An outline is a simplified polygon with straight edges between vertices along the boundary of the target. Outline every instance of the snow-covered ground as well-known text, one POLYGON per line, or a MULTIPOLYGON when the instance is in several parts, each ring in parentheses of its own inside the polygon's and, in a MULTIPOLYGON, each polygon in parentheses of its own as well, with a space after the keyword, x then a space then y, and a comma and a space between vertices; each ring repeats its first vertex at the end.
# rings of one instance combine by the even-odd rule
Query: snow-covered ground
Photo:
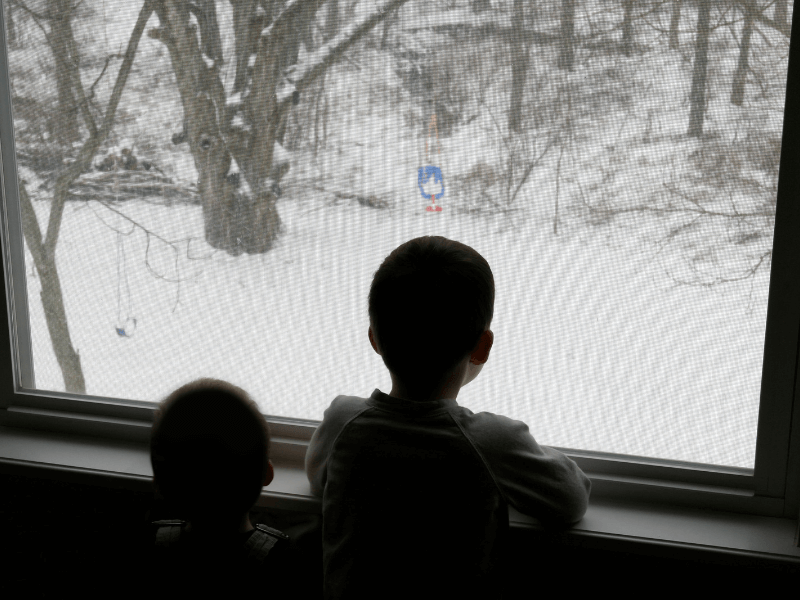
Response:
MULTIPOLYGON (((670 276, 686 262, 679 252, 659 252, 652 240, 671 223, 639 216, 634 224, 588 225, 569 208, 580 188, 614 196, 621 207, 650 196, 667 181, 683 181, 688 156, 700 142, 677 140, 687 125, 687 67, 677 56, 638 55, 619 67, 623 75, 649 68, 651 87, 631 85, 633 108, 627 111, 605 110, 561 169, 559 234, 552 234, 557 153, 545 160, 520 191, 515 215, 461 213, 445 192, 442 212, 427 213, 416 183, 426 140, 419 130, 407 127, 412 105, 389 60, 375 50, 364 50, 331 70, 326 80, 329 116, 327 143, 315 154, 307 145, 296 148, 278 207, 285 229, 276 247, 265 255, 232 257, 212 250, 204 241, 201 207, 130 201, 116 208, 166 240, 187 240, 170 247, 139 230, 97 202, 69 202, 64 214, 57 258, 73 345, 79 350, 89 395, 157 401, 179 385, 199 376, 220 377, 248 389, 266 414, 317 421, 337 394, 368 396, 374 389, 391 390, 390 375, 368 342, 367 296, 371 279, 383 258, 401 243, 421 235, 442 235, 471 245, 490 262, 496 282, 494 349, 480 376, 459 393, 458 402, 476 412, 487 411, 525 421, 538 442, 552 446, 753 468, 769 278, 768 267, 743 282, 708 287, 676 285, 670 276), (374 209, 313 190, 318 188, 390 199, 390 209, 374 209), (119 337, 114 328, 128 316, 138 321, 131 337, 119 337), (123 271, 117 245, 122 240, 125 259, 123 271), (610 182, 602 179, 610 168, 617 176, 610 182), (645 130, 654 141, 641 143, 645 130)), ((170 146, 169 137, 180 130, 180 102, 169 74, 169 58, 158 41, 145 37, 120 110, 128 119, 116 128, 113 143, 126 136, 150 142, 161 167, 179 180, 194 181, 197 175, 187 148, 170 146)), ((501 72, 488 94, 487 108, 441 143, 446 187, 484 163, 500 170, 504 146, 490 109, 508 106, 501 72)), ((45 390, 64 390, 39 299, 40 283, 26 254, 36 387, 45 390)), ((735 61, 717 63, 708 124, 733 136, 755 109, 745 114, 728 106, 725 90, 735 61)), ((110 39, 94 36, 103 53, 125 43, 130 27, 106 27, 110 39)), ((763 110, 762 127, 780 130, 783 100, 763 110)), ((228 13, 220 14, 226 57, 233 42, 228 13)), ((122 1, 117 7, 132 26, 139 7, 122 1)), ((720 249, 734 267, 748 249, 720 249)), ((49 202, 34 201, 40 226, 47 222, 49 202)), ((595 75, 578 71, 564 78, 564 84, 595 75)), ((447 310, 430 299, 430 320, 447 310)), ((771 230, 761 246, 771 248, 771 230)))

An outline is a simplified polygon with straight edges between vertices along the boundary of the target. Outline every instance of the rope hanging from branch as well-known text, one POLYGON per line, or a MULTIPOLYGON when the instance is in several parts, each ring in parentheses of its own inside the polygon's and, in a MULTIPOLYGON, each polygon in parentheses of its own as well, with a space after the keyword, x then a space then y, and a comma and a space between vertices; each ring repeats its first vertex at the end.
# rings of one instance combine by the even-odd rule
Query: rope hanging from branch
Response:
POLYGON ((439 139, 436 113, 435 108, 436 104, 434 100, 434 109, 429 122, 425 146, 425 158, 427 165, 418 169, 418 186, 422 196, 427 200, 431 200, 431 205, 426 207, 426 212, 442 212, 442 207, 435 204, 437 196, 440 200, 444 193, 444 185, 442 172, 440 166, 434 166, 431 154, 433 150, 433 141, 435 138, 437 156, 435 161, 441 165, 441 144, 439 139), (426 192, 426 186, 430 190, 431 194, 426 192))

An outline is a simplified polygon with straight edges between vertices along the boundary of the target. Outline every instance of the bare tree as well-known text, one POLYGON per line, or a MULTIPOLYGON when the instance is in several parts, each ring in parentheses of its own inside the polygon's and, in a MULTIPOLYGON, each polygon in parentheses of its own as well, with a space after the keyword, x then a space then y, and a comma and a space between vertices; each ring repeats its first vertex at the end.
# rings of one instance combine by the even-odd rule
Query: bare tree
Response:
POLYGON ((48 0, 48 16, 51 24, 48 39, 56 64, 56 78, 58 93, 59 114, 55 122, 56 126, 56 138, 63 143, 69 143, 80 139, 78 116, 78 109, 74 93, 75 79, 79 77, 79 61, 71 23, 76 8, 70 0, 48 0))
MULTIPOLYGON (((90 134, 80 150, 76 160, 62 169, 57 176, 46 234, 42 236, 34 210, 23 183, 19 182, 20 199, 23 233, 42 284, 41 298, 55 355, 62 372, 67 392, 83 394, 87 391, 78 352, 72 346, 55 255, 61 223, 69 188, 79 175, 90 167, 95 154, 110 132, 121 96, 129 75, 136 51, 147 21, 153 10, 150 0, 145 0, 132 34, 102 121, 99 128, 89 110, 81 111, 90 134)), ((77 78, 75 92, 82 101, 85 97, 83 88, 77 78)))
POLYGON ((558 67, 563 70, 573 70, 574 66, 575 41, 574 36, 575 6, 575 0, 562 0, 561 28, 560 51, 558 59, 558 67))
POLYGON ((216 4, 215 0, 194 0, 187 3, 189 9, 197 20, 201 32, 202 48, 203 53, 213 60, 222 63, 223 57, 222 46, 216 14, 216 4))
POLYGON ((669 48, 675 50, 679 48, 679 29, 681 14, 682 0, 672 0, 672 9, 669 34, 669 48))
POLYGON ((512 63, 512 79, 508 126, 510 131, 519 132, 522 126, 522 108, 525 84, 529 60, 530 44, 526 41, 524 20, 525 14, 524 8, 525 4, 524 0, 514 0, 514 14, 511 49, 512 63))
POLYGON ((323 39, 325 43, 337 35, 339 28, 339 0, 327 0, 327 11, 323 39))
POLYGON ((695 54, 692 86, 690 94, 690 100, 691 108, 688 133, 689 137, 702 137, 706 98, 708 51, 710 32, 710 16, 711 0, 698 0, 698 17, 695 44, 695 54))
MULTIPOLYGON (((343 52, 384 19, 387 13, 408 0, 390 0, 348 27, 300 64, 297 60, 300 40, 323 0, 291 0, 270 21, 267 13, 251 15, 250 22, 258 27, 255 45, 243 49, 237 44, 237 71, 240 64, 248 64, 245 83, 231 98, 227 97, 222 83, 220 63, 203 53, 203 31, 193 24, 193 12, 181 0, 154 0, 155 10, 161 25, 148 33, 168 47, 182 102, 188 143, 200 178, 198 185, 203 209, 206 241, 213 247, 234 254, 267 252, 283 229, 276 207, 280 180, 288 169, 290 161, 276 158, 276 151, 285 156, 279 143, 287 110, 302 90, 342 56, 343 52)), ((240 22, 253 6, 239 5, 240 22)))
POLYGON ((258 20, 255 19, 258 0, 230 0, 233 12, 236 72, 235 70, 234 92, 242 91, 246 87, 247 71, 247 59, 252 53, 261 29, 266 25, 267 18, 263 8, 258 20))
POLYGON ((749 4, 752 6, 754 20, 781 33, 788 38, 791 35, 790 26, 787 20, 788 16, 785 11, 786 6, 786 2, 783 2, 783 7, 780 6, 781 2, 776 2, 775 19, 772 19, 766 16, 765 9, 771 7, 773 3, 768 3, 765 7, 760 9, 750 0, 731 0, 730 4, 737 5, 743 9, 749 4))
POLYGON ((631 56, 633 47, 634 30, 633 23, 633 11, 635 0, 623 0, 624 9, 624 13, 622 25, 622 46, 624 54, 629 57, 631 56))
POLYGON ((733 80, 730 102, 740 107, 743 102, 748 65, 749 56, 755 9, 748 0, 742 9, 744 14, 744 22, 742 30, 742 37, 740 45, 740 50, 737 67, 734 75, 733 80))
POLYGON ((775 22, 786 29, 788 29, 787 14, 787 0, 776 0, 775 5, 774 18, 775 22))
POLYGON ((19 47, 19 41, 15 19, 14 8, 11 3, 6 2, 4 5, 4 11, 6 30, 6 34, 9 48, 15 49, 19 47))
POLYGON ((399 9, 395 9, 384 19, 383 29, 381 39, 381 50, 387 49, 388 45, 388 38, 391 28, 398 20, 398 15, 399 9))
POLYGON ((50 0, 35 2, 20 0, 12 0, 14 7, 19 8, 32 19, 43 32, 53 57, 58 101, 56 114, 51 122, 54 137, 60 144, 69 144, 80 139, 80 132, 78 116, 79 109, 75 94, 75 86, 79 84, 79 60, 77 48, 72 30, 72 21, 80 3, 74 0, 50 0))

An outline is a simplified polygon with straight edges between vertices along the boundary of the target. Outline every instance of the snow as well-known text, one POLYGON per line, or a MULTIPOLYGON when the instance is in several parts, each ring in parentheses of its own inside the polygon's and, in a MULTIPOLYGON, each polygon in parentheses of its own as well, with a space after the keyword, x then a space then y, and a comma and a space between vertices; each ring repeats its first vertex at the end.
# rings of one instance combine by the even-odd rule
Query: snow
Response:
MULTIPOLYGON (((487 258, 493 269, 497 291, 494 323, 495 346, 480 377, 463 389, 457 400, 475 412, 485 410, 525 421, 541 443, 577 448, 602 447, 604 451, 685 459, 699 458, 741 465, 751 459, 737 443, 743 435, 754 435, 760 382, 760 346, 752 341, 763 334, 766 303, 747 316, 739 293, 711 294, 696 288, 667 289, 658 269, 633 247, 610 248, 600 232, 560 239, 552 235, 550 223, 538 223, 514 234, 499 234, 496 227, 452 214, 445 203, 443 213, 382 214, 366 207, 341 206, 313 212, 314 203, 279 201, 279 211, 287 230, 276 249, 265 255, 233 258, 217 253, 202 261, 180 260, 180 274, 174 273, 174 252, 160 244, 151 250, 151 258, 165 275, 186 279, 180 286, 165 284, 149 275, 141 260, 128 262, 137 330, 131 339, 119 339, 114 330, 116 299, 115 235, 90 212, 70 203, 65 213, 59 261, 73 340, 80 352, 90 395, 156 400, 181 383, 203 375, 229 380, 253 393, 266 414, 320 420, 324 408, 338 393, 368 396, 376 386, 386 392, 392 388, 386 369, 367 341, 366 299, 372 274, 394 246, 419 235, 437 234, 469 244, 487 258), (697 400, 710 407, 736 402, 736 410, 715 411, 713 428, 705 421, 697 400), (649 423, 670 423, 654 435, 628 435, 649 423)), ((193 238, 194 254, 207 256, 200 207, 156 207, 137 202, 125 212, 144 222, 174 230, 175 238, 193 238)), ((63 389, 39 302, 30 302, 38 389, 63 389)), ((144 257, 145 235, 140 230, 125 240, 128 257, 144 257)), ((30 278, 29 298, 38 299, 39 281, 30 278)), ((431 318, 444 309, 431 300, 431 318)))
POLYGON ((241 113, 237 112, 230 123, 234 127, 238 127, 248 132, 251 128, 250 125, 245 122, 243 117, 241 113))
MULTIPOLYGON (((631 213, 610 224, 589 224, 577 214, 581 197, 594 206, 635 207, 648 197, 679 201, 664 190, 664 183, 688 185, 689 159, 700 143, 684 138, 690 68, 676 55, 606 58, 568 75, 547 70, 550 59, 532 62, 529 102, 545 112, 560 89, 571 89, 590 109, 575 117, 576 139, 561 163, 562 179, 556 180, 557 151, 546 156, 521 189, 510 213, 471 214, 459 209, 486 205, 456 194, 471 173, 479 173, 487 195, 502 204, 507 196, 499 180, 509 160, 508 139, 502 129, 508 98, 508 63, 487 61, 483 105, 470 99, 463 111, 472 119, 441 140, 440 166, 445 186, 441 213, 429 213, 417 186, 417 169, 424 164, 426 120, 396 73, 394 60, 372 48, 358 50, 359 71, 345 61, 331 67, 317 101, 329 114, 323 141, 312 149, 313 125, 306 141, 274 147, 274 164, 290 163, 277 206, 285 230, 270 253, 232 257, 205 243, 202 207, 138 201, 117 207, 143 228, 136 228, 97 202, 68 202, 56 253, 73 344, 80 353, 89 395, 157 402, 176 387, 199 376, 223 378, 250 391, 266 415, 318 420, 337 394, 368 396, 376 387, 389 393, 391 377, 368 341, 367 295, 373 274, 387 254, 400 244, 419 235, 441 235, 471 245, 489 261, 495 277, 494 348, 479 377, 461 390, 456 401, 476 413, 486 411, 526 422, 539 444, 753 468, 770 269, 760 269, 751 280, 722 286, 676 285, 672 277, 704 263, 703 248, 717 252, 718 268, 737 273, 750 255, 772 247, 771 232, 751 247, 721 243, 726 225, 722 222, 688 232, 684 246, 661 248, 651 242, 680 221, 631 213), (130 339, 118 336, 117 232, 123 230, 131 314, 138 324, 130 339), (379 210, 334 198, 318 189, 389 199, 392 208, 379 210), (558 236, 552 232, 556 197, 560 204, 558 236), (605 70, 617 67, 622 75, 617 83, 605 70), (649 114, 655 115, 645 143, 649 114), (145 234, 144 228, 175 244, 145 234)), ((109 148, 128 138, 150 146, 157 164, 178 182, 197 183, 197 165, 185 145, 173 146, 168 139, 180 129, 183 115, 168 56, 158 41, 144 37, 130 81, 119 106, 126 119, 115 127, 109 148)), ((714 69, 708 126, 723 132, 720 145, 749 133, 781 131, 783 103, 751 102, 747 110, 729 107, 725 95, 732 66, 720 60, 714 69)), ((26 248, 28 303, 37 389, 63 391, 63 381, 51 345, 39 295, 41 287, 26 248)), ((46 230, 50 195, 33 172, 22 169, 41 229, 46 230)), ((706 205, 721 210, 760 202, 731 183, 706 205)), ((457 53, 453 81, 457 82, 485 50, 476 48, 457 53)), ((218 4, 225 57, 232 49, 230 5, 218 4)), ((518 156, 537 156, 548 142, 545 135, 518 141, 518 156)), ((752 59, 769 86, 773 71, 785 75, 785 60, 752 59)), ((305 93, 294 115, 313 122, 305 93)), ((97 46, 108 52, 121 36, 98 37, 97 46)), ((431 320, 448 309, 429 298, 431 320)), ((231 61, 223 65, 226 90, 232 87, 231 61)), ((139 11, 117 1, 131 24, 139 11)), ((324 57, 325 46, 307 58, 306 67, 324 57)), ((769 182, 762 170, 747 174, 769 182)), ((115 24, 104 29, 113 33, 127 28, 115 24)), ((240 194, 251 194, 243 176, 240 194)), ((100 84, 98 103, 108 96, 100 84)), ((234 160, 228 173, 240 171, 234 160)))
POLYGON ((281 165, 290 162, 291 157, 291 153, 286 150, 281 144, 276 142, 273 149, 273 164, 277 165, 281 165))
POLYGON ((288 79, 282 79, 280 84, 276 92, 276 97, 279 102, 284 99, 291 97, 296 90, 296 88, 292 81, 288 79))
POLYGON ((237 191, 239 194, 247 198, 252 198, 254 195, 250 186, 247 181, 246 177, 240 177, 239 184, 237 191))

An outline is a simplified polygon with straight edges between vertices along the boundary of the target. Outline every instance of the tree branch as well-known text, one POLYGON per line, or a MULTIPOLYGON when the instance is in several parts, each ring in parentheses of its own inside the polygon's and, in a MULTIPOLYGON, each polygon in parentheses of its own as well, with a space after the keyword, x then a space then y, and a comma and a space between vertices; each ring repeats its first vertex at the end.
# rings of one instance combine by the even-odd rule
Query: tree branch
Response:
POLYGON ((47 233, 44 244, 44 252, 52 259, 55 255, 55 249, 59 233, 63 213, 69 187, 76 178, 89 167, 99 147, 107 137, 113 125, 114 117, 134 59, 144 28, 154 9, 153 0, 145 0, 130 38, 123 62, 107 107, 102 125, 96 135, 92 136, 85 142, 78 155, 77 159, 60 173, 56 182, 47 233))
MULTIPOLYGON (((342 55, 345 51, 385 18, 393 10, 404 4, 408 0, 388 0, 382 7, 353 24, 343 31, 335 38, 322 46, 303 63, 298 65, 291 79, 291 83, 297 91, 301 91, 311 83, 342 55)), ((291 104, 293 90, 285 87, 277 92, 278 111, 281 115, 291 104)), ((269 35, 270 27, 262 35, 269 35)), ((301 0, 295 0, 298 4, 301 0)))

